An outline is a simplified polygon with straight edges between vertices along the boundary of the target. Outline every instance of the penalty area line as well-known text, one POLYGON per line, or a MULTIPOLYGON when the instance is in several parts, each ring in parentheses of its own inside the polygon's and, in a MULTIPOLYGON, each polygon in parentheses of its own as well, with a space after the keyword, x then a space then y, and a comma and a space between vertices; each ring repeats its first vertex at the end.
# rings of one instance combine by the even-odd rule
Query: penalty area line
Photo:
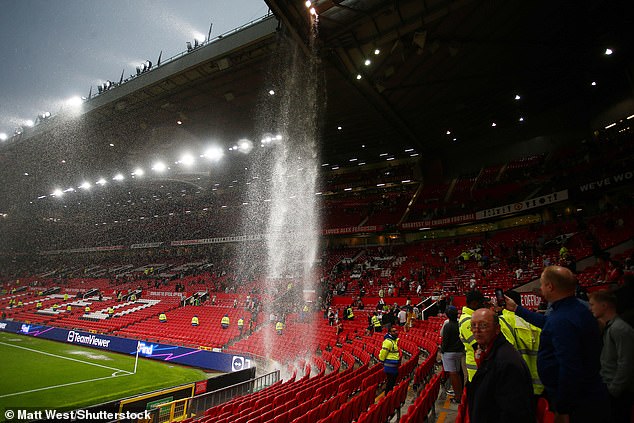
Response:
POLYGON ((114 373, 123 372, 133 374, 133 373, 128 371, 95 363, 90 362, 77 359, 69 357, 62 356, 38 350, 6 343, 0 341, 0 345, 4 345, 7 346, 21 349, 58 358, 72 361, 94 366, 116 371, 114 373))
POLYGON ((80 381, 72 382, 64 384, 57 385, 40 388, 35 389, 31 390, 8 394, 0 395, 0 398, 4 398, 14 396, 36 392, 41 391, 69 386, 90 382, 91 382, 119 377, 133 375, 133 373, 126 372, 126 374, 119 376, 114 375, 118 372, 116 372, 111 376, 109 376, 80 381))

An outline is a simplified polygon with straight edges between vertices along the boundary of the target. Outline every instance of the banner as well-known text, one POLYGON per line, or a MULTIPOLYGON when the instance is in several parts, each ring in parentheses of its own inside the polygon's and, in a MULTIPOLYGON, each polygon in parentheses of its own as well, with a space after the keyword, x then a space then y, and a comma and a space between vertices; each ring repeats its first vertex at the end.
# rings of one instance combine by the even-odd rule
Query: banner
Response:
POLYGON ((138 344, 139 350, 139 356, 152 359, 225 372, 232 372, 251 367, 251 360, 244 356, 191 348, 170 345, 130 339, 75 330, 69 330, 49 326, 2 320, 0 324, 0 331, 8 332, 62 342, 82 346, 106 350, 135 356, 138 344))
POLYGON ((105 251, 111 251, 122 250, 126 248, 124 245, 116 245, 114 246, 110 246, 88 247, 71 249, 61 250, 54 250, 44 251, 40 254, 47 255, 66 253, 90 252, 105 251))
POLYGON ((254 235, 247 235, 237 236, 221 237, 201 239, 187 240, 183 240, 171 241, 170 245, 175 246, 198 245, 223 243, 234 242, 255 241, 264 239, 264 234, 256 234, 254 235))
POLYGON ((331 235, 346 234, 368 232, 378 232, 383 230, 383 225, 377 226, 360 226, 340 228, 325 229, 322 233, 324 235, 331 235))
POLYGON ((470 214, 450 217, 438 219, 431 219, 422 221, 403 223, 401 226, 402 229, 410 229, 429 228, 448 225, 466 223, 471 222, 475 220, 475 214, 472 213, 470 214))
POLYGON ((542 207, 555 203, 567 200, 568 198, 568 190, 564 190, 558 192, 515 203, 476 212, 476 220, 480 220, 495 217, 503 216, 509 214, 521 212, 531 209, 542 207))
POLYGON ((151 242, 149 243, 143 243, 133 244, 129 247, 132 249, 154 248, 161 246, 164 243, 162 242, 151 242))
POLYGON ((526 308, 532 309, 536 309, 541 303, 542 302, 542 298, 538 295, 530 293, 521 293, 521 300, 522 304, 521 305, 526 308))
POLYGON ((627 183, 631 183, 634 178, 634 171, 624 171, 607 177, 592 181, 579 185, 577 189, 581 193, 586 193, 594 191, 600 191, 604 190, 627 183))

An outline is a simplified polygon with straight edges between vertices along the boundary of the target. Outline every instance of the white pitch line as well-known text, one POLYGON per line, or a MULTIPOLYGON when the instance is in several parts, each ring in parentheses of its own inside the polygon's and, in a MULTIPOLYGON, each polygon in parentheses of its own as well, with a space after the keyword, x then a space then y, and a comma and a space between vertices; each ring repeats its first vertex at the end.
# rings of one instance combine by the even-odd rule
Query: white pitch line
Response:
POLYGON ((15 345, 2 342, 0 342, 0 345, 3 345, 42 354, 54 357, 68 360, 90 365, 117 371, 118 372, 125 372, 131 374, 133 373, 124 370, 111 367, 95 363, 93 363, 73 358, 61 356, 54 354, 41 351, 25 347, 15 345))
POLYGON ((119 376, 109 376, 98 378, 80 381, 57 385, 47 387, 39 388, 31 390, 8 394, 0 395, 0 398, 4 398, 14 396, 40 391, 52 389, 84 383, 91 382, 108 379, 116 377, 120 377, 124 376, 133 375, 133 373, 129 373, 119 376))

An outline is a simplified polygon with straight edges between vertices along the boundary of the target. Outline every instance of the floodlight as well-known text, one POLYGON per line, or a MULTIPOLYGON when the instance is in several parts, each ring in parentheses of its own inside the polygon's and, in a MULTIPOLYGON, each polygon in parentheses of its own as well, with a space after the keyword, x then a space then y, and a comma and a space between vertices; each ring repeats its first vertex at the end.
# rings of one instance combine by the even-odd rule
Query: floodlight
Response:
POLYGON ((33 127, 34 125, 34 121, 30 119, 29 119, 25 121, 25 125, 29 127, 33 127))
POLYGON ((191 154, 187 153, 186 153, 181 157, 180 162, 180 163, 188 167, 192 166, 195 162, 195 159, 191 154))
POLYGON ((275 94, 275 91, 272 89, 268 92, 270 96, 271 94, 271 96, 275 94))
POLYGON ((78 187, 85 190, 89 190, 90 189, 92 185, 89 182, 85 181, 78 187))
POLYGON ((157 172, 164 172, 167 168, 165 164, 161 162, 156 162, 151 169, 157 172))
POLYGON ((205 41, 205 35, 201 34, 203 33, 195 32, 193 36, 193 38, 197 41, 201 43, 205 41))
POLYGON ((113 180, 117 181, 121 181, 125 179, 125 177, 120 173, 118 174, 116 174, 113 178, 113 180))
POLYGON ((0 133, 0 141, 6 141, 8 139, 8 135, 5 133, 0 133))
POLYGON ((76 107, 81 105, 82 104, 82 100, 81 97, 77 96, 74 96, 70 98, 66 101, 67 106, 76 107))
POLYGON ((71 187, 69 188, 68 188, 62 192, 73 192, 76 190, 72 187, 71 187))
POLYGON ((312 6, 312 2, 310 0, 306 0, 308 1, 305 1, 305 4, 306 8, 310 8, 312 6))
POLYGON ((133 176, 143 176, 144 174, 144 170, 141 168, 136 168, 132 173, 133 176))
POLYGON ((58 188, 59 189, 55 189, 51 195, 53 196, 60 197, 64 194, 62 190, 58 188))
MULTIPOLYGON (((251 151, 253 147, 253 143, 250 140, 246 139, 242 139, 238 141, 238 144, 237 149, 241 152, 247 154, 251 151)), ((235 146, 234 149, 236 149, 235 146)))
POLYGON ((96 183, 98 185, 102 185, 102 186, 106 184, 107 182, 104 178, 100 178, 96 183))
POLYGON ((205 151, 204 156, 206 158, 211 161, 217 161, 221 159, 223 157, 224 153, 223 149, 219 147, 212 147, 205 151))

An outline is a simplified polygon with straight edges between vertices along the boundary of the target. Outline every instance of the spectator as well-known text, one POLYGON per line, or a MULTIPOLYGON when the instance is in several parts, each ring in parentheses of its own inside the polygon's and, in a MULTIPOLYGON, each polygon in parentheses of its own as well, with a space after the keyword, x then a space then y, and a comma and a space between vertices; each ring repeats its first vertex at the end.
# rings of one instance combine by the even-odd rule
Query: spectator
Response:
POLYGON ((453 306, 449 306, 446 311, 446 315, 448 320, 444 325, 440 333, 442 338, 441 348, 443 367, 445 372, 449 374, 451 384, 454 397, 449 401, 460 404, 463 387, 462 370, 462 363, 465 358, 465 348, 459 336, 458 313, 457 309, 453 306))
POLYGON ((505 338, 501 331, 499 320, 494 311, 486 308, 481 308, 473 312, 470 324, 476 343, 474 350, 478 369, 467 389, 468 412, 471 423, 493 423, 497 422, 530 423, 535 423, 534 408, 531 401, 532 391, 530 372, 518 352, 505 338))
POLYGON ((634 327, 634 275, 630 274, 624 276, 624 284, 615 291, 615 295, 617 299, 617 312, 622 319, 627 322, 630 326, 634 327))
POLYGON ((379 360, 383 365, 387 380, 386 383, 385 394, 391 391, 395 385, 398 375, 398 369, 400 362, 400 351, 398 345, 398 331, 396 327, 391 327, 388 332, 384 337, 381 350, 379 354, 379 360))
MULTIPOLYGON (((474 338, 470 328, 470 320, 474 310, 485 307, 489 307, 489 300, 479 291, 475 290, 467 293, 466 298, 467 305, 463 306, 461 318, 459 324, 459 328, 460 338, 464 345, 466 354, 466 365, 469 381, 471 381, 477 369, 473 348, 474 338)), ((502 328, 502 332, 508 341, 514 346, 516 344, 513 332, 507 322, 502 318, 503 323, 502 328)))
POLYGON ((616 296, 605 289, 590 294, 590 307, 593 315, 603 326, 603 347, 601 351, 601 376, 607 387, 610 398, 610 404, 613 423, 628 423, 633 403, 634 393, 634 329, 619 317, 616 310, 616 296))
POLYGON ((605 413, 609 406, 607 392, 599 374, 600 368, 601 336, 595 320, 587 307, 575 297, 576 279, 569 269, 559 266, 550 266, 543 271, 540 280, 541 295, 550 303, 552 311, 546 316, 532 312, 517 304, 510 298, 506 297, 506 308, 535 326, 542 328, 537 363, 539 376, 544 386, 550 408, 555 414, 555 422, 567 422, 576 423, 583 422, 594 423, 606 421, 605 413))
MULTIPOLYGON (((539 342, 541 334, 541 329, 529 323, 509 310, 502 309, 502 317, 513 329, 516 341, 515 347, 520 353, 528 368, 531 374, 533 386, 533 392, 535 396, 541 395, 544 389, 538 374, 537 367, 537 355, 539 347, 539 342)), ((511 290, 506 292, 506 297, 511 299, 517 304, 521 304, 521 295, 516 291, 511 290)), ((537 405, 537 398, 534 398, 534 404, 537 405)))
POLYGON ((382 332, 382 329, 381 318, 377 312, 374 312, 372 318, 371 316, 371 321, 375 332, 382 332))

